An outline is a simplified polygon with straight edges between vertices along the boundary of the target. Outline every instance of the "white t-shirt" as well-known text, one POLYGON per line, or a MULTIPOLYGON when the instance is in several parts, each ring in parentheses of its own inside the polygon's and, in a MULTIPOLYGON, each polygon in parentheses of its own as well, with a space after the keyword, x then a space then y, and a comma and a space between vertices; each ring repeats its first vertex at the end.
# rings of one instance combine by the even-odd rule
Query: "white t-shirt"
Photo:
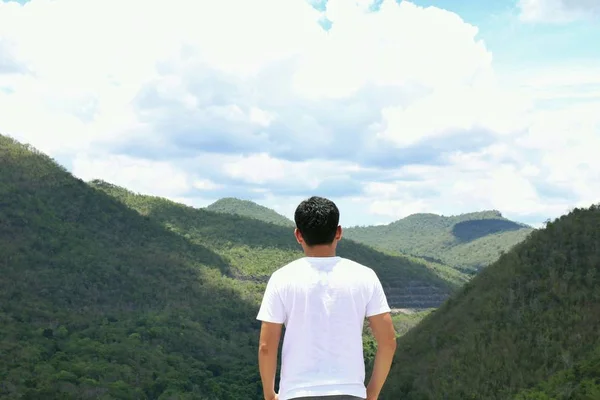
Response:
POLYGON ((365 318, 391 311, 379 279, 372 269, 350 260, 339 257, 305 257, 294 261, 274 272, 269 280, 257 318, 262 321, 285 324, 286 329, 283 346, 279 400, 286 400, 298 397, 336 395, 350 395, 366 398, 365 376, 362 335, 365 318))

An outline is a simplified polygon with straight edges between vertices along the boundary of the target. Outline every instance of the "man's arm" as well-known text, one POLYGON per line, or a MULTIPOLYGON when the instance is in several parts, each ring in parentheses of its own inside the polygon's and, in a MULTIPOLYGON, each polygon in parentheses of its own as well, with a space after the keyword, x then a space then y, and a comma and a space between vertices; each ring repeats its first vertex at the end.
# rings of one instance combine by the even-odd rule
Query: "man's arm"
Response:
POLYGON ((373 271, 372 284, 372 292, 371 297, 366 309, 366 315, 377 344, 377 348, 372 375, 369 383, 367 387, 367 400, 376 400, 378 397, 387 378, 396 348, 396 335, 391 316, 391 310, 388 304, 387 299, 380 281, 373 271))
POLYGON ((396 348, 396 334, 390 312, 375 315, 368 318, 370 326, 377 343, 377 350, 374 362, 374 366, 371 378, 367 387, 367 400, 376 400, 380 393, 389 373, 396 348))
POLYGON ((261 328, 258 356, 259 367, 263 388, 264 400, 275 400, 277 397, 275 390, 275 379, 277 364, 277 354, 281 336, 282 324, 275 323, 263 322, 261 328))
POLYGON ((257 319, 262 321, 261 330, 259 341, 258 360, 264 395, 265 400, 277 400, 277 396, 274 389, 277 364, 277 354, 283 325, 286 318, 286 313, 284 305, 278 292, 277 280, 274 274, 269 280, 263 298, 257 319))

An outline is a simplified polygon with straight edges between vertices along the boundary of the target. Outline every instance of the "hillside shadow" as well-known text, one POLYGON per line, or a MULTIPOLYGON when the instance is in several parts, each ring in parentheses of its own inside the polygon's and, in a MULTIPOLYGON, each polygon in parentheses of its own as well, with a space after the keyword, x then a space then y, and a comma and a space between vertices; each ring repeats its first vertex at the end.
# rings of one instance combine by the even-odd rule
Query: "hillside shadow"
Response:
POLYGON ((499 219, 483 219, 479 220, 472 220, 460 222, 453 226, 452 233, 460 242, 465 243, 470 242, 479 238, 489 235, 503 232, 519 230, 525 228, 521 225, 511 221, 499 219))

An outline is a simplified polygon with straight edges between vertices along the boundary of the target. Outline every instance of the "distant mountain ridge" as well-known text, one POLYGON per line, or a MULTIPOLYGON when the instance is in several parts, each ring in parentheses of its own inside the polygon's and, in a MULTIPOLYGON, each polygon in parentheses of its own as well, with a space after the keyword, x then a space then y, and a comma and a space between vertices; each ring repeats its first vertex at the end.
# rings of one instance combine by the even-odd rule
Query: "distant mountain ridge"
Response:
MULTIPOLYGON (((500 254, 526 238, 534 229, 528 225, 506 219, 499 210, 486 210, 451 216, 442 216, 431 213, 417 213, 385 225, 344 227, 344 237, 366 244, 374 248, 400 254, 406 254, 433 262, 449 265, 465 273, 473 274, 498 258, 500 254)), ((244 216, 283 226, 291 227, 296 226, 294 222, 273 210, 252 201, 229 197, 221 199, 204 208, 208 210, 223 213, 244 216)))
POLYGON ((452 216, 442 216, 430 213, 414 214, 386 225, 345 228, 345 235, 349 238, 376 248, 400 252, 440 262, 470 273, 474 273, 497 259, 501 254, 526 238, 534 229, 525 224, 507 220, 498 210, 488 210, 452 216))
POLYGON ((245 200, 231 197, 220 199, 205 208, 206 210, 223 213, 233 214, 253 218, 261 221, 284 226, 295 226, 294 222, 271 209, 249 200, 245 200))

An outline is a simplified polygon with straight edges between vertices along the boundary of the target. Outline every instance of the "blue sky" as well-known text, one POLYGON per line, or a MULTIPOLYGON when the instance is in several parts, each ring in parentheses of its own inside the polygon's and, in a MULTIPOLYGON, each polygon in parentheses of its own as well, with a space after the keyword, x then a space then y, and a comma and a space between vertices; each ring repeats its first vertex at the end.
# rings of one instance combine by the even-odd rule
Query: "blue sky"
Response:
POLYGON ((312 5, 303 0, 225 0, 215 3, 180 0, 157 2, 105 0, 33 0, 26 3, 0 1, 0 131, 40 148, 82 179, 104 179, 139 192, 158 195, 201 208, 226 195, 253 200, 290 217, 298 201, 315 193, 333 198, 340 206, 344 226, 387 223, 419 211, 449 215, 496 208, 509 218, 536 225, 576 207, 600 201, 600 164, 593 148, 600 148, 600 32, 600 6, 586 0, 417 0, 413 1, 315 0, 312 5))

